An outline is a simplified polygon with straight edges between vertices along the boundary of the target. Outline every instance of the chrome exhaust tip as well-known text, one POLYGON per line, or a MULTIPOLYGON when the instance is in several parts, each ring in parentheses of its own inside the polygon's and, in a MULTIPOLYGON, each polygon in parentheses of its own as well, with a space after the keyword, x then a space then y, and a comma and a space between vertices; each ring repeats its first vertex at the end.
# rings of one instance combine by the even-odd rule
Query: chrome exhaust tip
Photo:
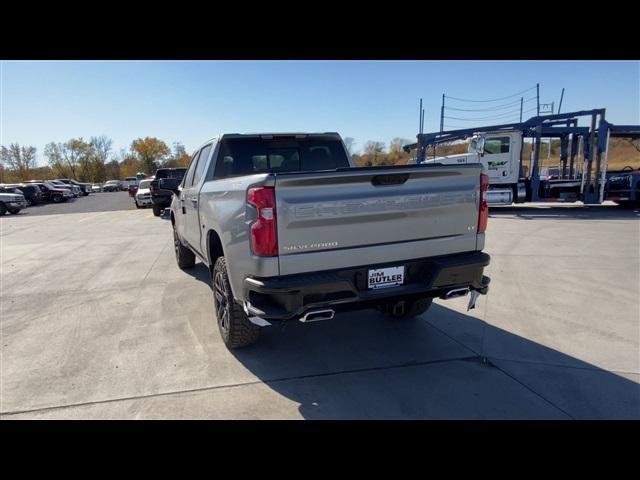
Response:
POLYGON ((335 312, 333 309, 321 309, 317 310, 311 310, 307 312, 301 317, 299 319, 300 322, 307 323, 324 320, 329 320, 334 318, 335 312))
POLYGON ((458 297, 464 296, 468 294, 470 290, 468 286, 463 288, 459 288, 451 290, 445 293, 444 295, 440 296, 440 298, 445 300, 453 298, 458 297))

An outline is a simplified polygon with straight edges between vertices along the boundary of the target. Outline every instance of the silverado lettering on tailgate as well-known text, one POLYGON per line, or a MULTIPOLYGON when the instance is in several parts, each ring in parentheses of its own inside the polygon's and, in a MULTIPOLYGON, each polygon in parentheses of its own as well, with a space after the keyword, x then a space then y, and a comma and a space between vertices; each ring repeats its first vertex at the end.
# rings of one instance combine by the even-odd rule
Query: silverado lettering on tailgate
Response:
POLYGON ((368 213, 376 213, 390 211, 399 211, 416 210, 429 207, 434 207, 476 202, 477 192, 456 192, 434 193, 418 195, 398 196, 381 199, 351 200, 345 201, 323 202, 313 204, 299 205, 294 208, 294 216, 298 218, 327 217, 337 217, 343 215, 354 215, 368 213))

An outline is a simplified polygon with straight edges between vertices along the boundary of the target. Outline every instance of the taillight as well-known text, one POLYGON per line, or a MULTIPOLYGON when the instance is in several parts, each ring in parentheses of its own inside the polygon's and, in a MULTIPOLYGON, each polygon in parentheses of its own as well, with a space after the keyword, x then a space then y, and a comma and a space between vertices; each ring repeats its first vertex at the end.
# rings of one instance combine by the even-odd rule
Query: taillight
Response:
POLYGON ((276 216, 275 191, 274 187, 260 187, 256 188, 250 188, 247 192, 247 203, 257 208, 257 218, 251 226, 251 249, 254 255, 261 256, 277 256, 278 250, 276 216))
POLYGON ((480 177, 480 203, 478 221, 478 233, 482 233, 486 230, 488 221, 488 211, 489 209, 487 199, 487 193, 489 186, 489 176, 481 172, 480 177))

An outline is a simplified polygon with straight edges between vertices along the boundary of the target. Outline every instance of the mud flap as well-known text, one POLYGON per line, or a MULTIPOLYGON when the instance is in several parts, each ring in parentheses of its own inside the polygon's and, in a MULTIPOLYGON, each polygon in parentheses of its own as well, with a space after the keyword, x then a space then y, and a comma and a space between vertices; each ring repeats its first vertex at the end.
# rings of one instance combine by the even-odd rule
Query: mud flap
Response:
POLYGON ((468 311, 475 308, 476 301, 480 294, 477 290, 472 290, 470 294, 467 310, 468 311))

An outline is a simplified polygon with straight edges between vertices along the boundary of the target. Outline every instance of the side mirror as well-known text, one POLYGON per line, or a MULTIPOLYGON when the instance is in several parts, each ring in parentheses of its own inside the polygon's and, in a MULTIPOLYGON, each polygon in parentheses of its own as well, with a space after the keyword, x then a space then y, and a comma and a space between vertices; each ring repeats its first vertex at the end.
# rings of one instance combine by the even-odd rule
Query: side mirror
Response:
POLYGON ((479 137, 476 144, 476 150, 481 157, 483 157, 485 153, 484 151, 485 145, 485 137, 479 137))
POLYGON ((159 189, 165 190, 169 190, 176 194, 178 194, 179 187, 182 179, 174 178, 163 178, 159 180, 158 185, 159 189))

